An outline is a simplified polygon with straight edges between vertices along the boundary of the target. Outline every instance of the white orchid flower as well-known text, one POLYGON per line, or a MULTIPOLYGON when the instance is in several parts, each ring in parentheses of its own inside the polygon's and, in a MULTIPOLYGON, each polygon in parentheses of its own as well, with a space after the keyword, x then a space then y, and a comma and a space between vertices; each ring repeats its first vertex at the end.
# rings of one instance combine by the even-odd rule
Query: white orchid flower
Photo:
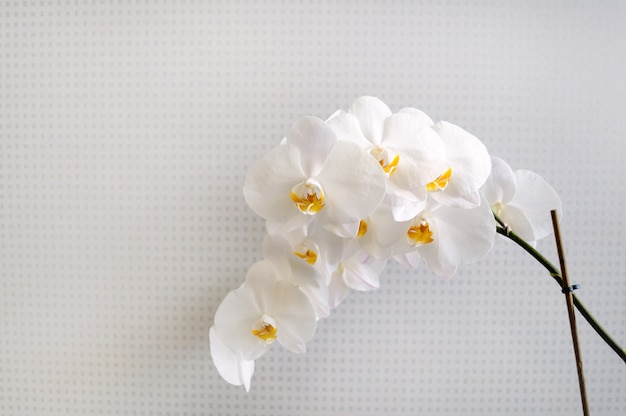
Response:
POLYGON ((218 338, 236 354, 241 354, 241 358, 246 361, 255 360, 265 353, 276 340, 284 347, 292 352, 301 353, 305 352, 305 345, 314 335, 317 324, 315 311, 307 297, 296 285, 280 278, 278 269, 269 261, 263 260, 256 263, 249 269, 244 284, 227 295, 216 311, 213 327, 218 338))
POLYGON ((342 261, 338 266, 332 277, 329 287, 330 308, 336 308, 347 296, 351 290, 360 291, 371 291, 379 288, 380 284, 380 276, 386 264, 386 260, 378 260, 361 250, 359 250, 348 258, 342 261))
POLYGON ((270 260, 282 278, 297 286, 307 297, 314 308, 317 319, 329 316, 328 287, 324 277, 314 268, 312 263, 317 263, 317 258, 320 251, 318 246, 311 240, 306 239, 294 247, 281 235, 267 235, 263 242, 263 252, 265 260, 270 260))
POLYGON ((435 178, 426 186, 432 198, 441 204, 463 208, 477 207, 482 203, 479 190, 489 176, 491 169, 490 157, 486 148, 479 139, 456 125, 441 120, 432 127, 439 135, 445 144, 448 168, 439 176, 435 178))
POLYGON ((359 247, 371 256, 380 260, 387 260, 399 252, 403 252, 406 247, 406 232, 413 219, 404 221, 396 221, 393 216, 392 208, 386 204, 381 204, 381 206, 373 213, 362 221, 364 230, 361 237, 357 239, 359 247))
POLYGON ((330 276, 342 259, 346 243, 346 239, 340 237, 323 227, 315 219, 305 226, 279 235, 291 246, 288 250, 292 255, 297 257, 301 261, 309 264, 323 277, 326 284, 330 283, 330 276))
POLYGON ((455 274, 458 266, 474 262, 484 257, 492 248, 496 231, 496 223, 488 203, 482 198, 479 205, 473 208, 461 208, 436 204, 430 206, 411 221, 406 230, 406 244, 403 249, 404 253, 399 253, 394 257, 401 263, 414 267, 420 257, 424 259, 430 269, 439 277, 450 278, 455 274))
POLYGON ((254 372, 254 360, 245 360, 242 353, 234 351, 220 339, 213 326, 209 329, 210 349, 212 359, 220 375, 229 383, 238 386, 243 385, 248 392, 250 388, 251 378, 254 372))
POLYGON ((395 219, 399 221, 410 219, 425 207, 428 196, 426 185, 446 172, 449 167, 446 158, 444 144, 432 128, 432 120, 422 113, 401 112, 395 114, 380 100, 374 97, 364 96, 355 100, 346 112, 341 110, 330 117, 327 122, 337 134, 340 140, 346 140, 355 143, 368 152, 379 164, 387 179, 387 192, 384 201, 390 205, 395 219))
POLYGON ((273 149, 251 169, 245 180, 244 191, 245 200, 253 211, 268 221, 268 233, 276 234, 300 228, 317 218, 323 226, 344 237, 351 237, 356 234, 360 220, 375 210, 383 199, 385 192, 385 176, 380 167, 369 155, 353 143, 338 140, 332 129, 323 121, 314 117, 305 117, 296 122, 286 137, 285 143, 273 149))
POLYGON ((532 243, 549 235, 553 232, 550 211, 555 210, 560 214, 562 207, 561 200, 555 191, 542 177, 535 173, 527 170, 519 170, 513 171, 505 161, 496 157, 492 157, 492 171, 490 177, 484 185, 482 191, 493 211, 501 219, 518 235, 528 242, 532 243))

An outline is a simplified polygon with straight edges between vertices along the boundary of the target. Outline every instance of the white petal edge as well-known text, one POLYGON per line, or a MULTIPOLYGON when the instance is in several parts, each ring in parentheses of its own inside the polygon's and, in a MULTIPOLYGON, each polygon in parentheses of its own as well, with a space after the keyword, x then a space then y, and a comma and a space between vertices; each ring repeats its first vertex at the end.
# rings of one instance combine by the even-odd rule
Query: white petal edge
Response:
POLYGON ((418 109, 410 107, 405 107, 398 112, 400 113, 404 113, 409 114, 418 119, 420 123, 421 124, 428 127, 432 127, 434 124, 433 120, 424 112, 418 109))
POLYGON ((245 179, 243 190, 244 198, 248 205, 256 214, 273 223, 286 223, 295 218, 299 219, 303 216, 291 199, 290 194, 293 187, 307 178, 300 165, 299 153, 297 148, 290 144, 276 146, 251 168, 245 179))
POLYGON ((315 177, 323 167, 327 157, 332 147, 337 140, 337 136, 331 127, 327 125, 324 121, 315 117, 308 116, 300 119, 292 126, 286 137, 286 142, 292 144, 298 148, 302 167, 304 174, 308 177, 315 177))
POLYGON ((539 240, 549 235, 553 232, 550 211, 555 209, 560 216, 562 209, 562 203, 556 191, 539 175, 534 172, 526 170, 517 170, 515 173, 517 184, 517 190, 509 205, 516 207, 523 211, 532 228, 534 236, 534 240, 539 240))
POLYGON ((229 383, 236 386, 244 385, 247 392, 249 392, 251 380, 254 370, 255 360, 245 360, 242 355, 231 350, 217 335, 214 327, 211 327, 209 332, 211 357, 218 372, 223 379, 229 383))
POLYGON ((492 167, 491 172, 487 180, 480 190, 492 208, 495 203, 506 204, 512 199, 515 194, 517 186, 514 172, 508 164, 503 160, 497 157, 491 157, 492 167))
POLYGON ((339 110, 327 120, 327 124, 333 129, 339 140, 343 140, 353 142, 363 149, 367 149, 373 145, 363 134, 358 119, 353 115, 342 110, 339 110))
POLYGON ((347 111, 358 119, 363 134, 372 144, 380 144, 382 137, 385 119, 391 115, 392 113, 388 106, 379 99, 375 97, 367 96, 356 98, 347 111))

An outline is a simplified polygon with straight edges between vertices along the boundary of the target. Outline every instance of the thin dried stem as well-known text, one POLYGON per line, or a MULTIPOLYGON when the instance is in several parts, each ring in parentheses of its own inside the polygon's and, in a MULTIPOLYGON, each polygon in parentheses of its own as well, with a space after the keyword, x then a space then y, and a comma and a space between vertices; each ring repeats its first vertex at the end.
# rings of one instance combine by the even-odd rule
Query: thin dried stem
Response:
POLYGON ((563 281, 562 290, 565 296, 568 313, 570 327, 573 344, 578 376, 580 392, 584 416, 589 416, 589 411, 586 392, 582 359, 580 349, 576 323, 572 291, 574 287, 570 285, 562 242, 557 214, 557 210, 552 210, 551 215, 557 249, 560 265, 562 279, 563 281))

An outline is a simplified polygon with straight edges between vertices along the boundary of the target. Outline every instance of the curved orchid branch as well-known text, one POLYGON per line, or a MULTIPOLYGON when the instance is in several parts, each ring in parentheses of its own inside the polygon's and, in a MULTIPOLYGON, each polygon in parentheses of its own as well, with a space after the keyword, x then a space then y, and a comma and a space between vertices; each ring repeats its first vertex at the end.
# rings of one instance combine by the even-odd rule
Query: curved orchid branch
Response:
MULTIPOLYGON (((534 258, 549 272, 551 277, 563 288, 563 280, 559 269, 555 266, 533 247, 513 232, 495 213, 494 216, 499 225, 497 228, 497 232, 511 240, 517 244, 534 258)), ((598 334, 616 353, 626 364, 626 350, 619 346, 606 331, 596 320, 575 295, 573 295, 573 300, 575 306, 581 314, 598 334)))

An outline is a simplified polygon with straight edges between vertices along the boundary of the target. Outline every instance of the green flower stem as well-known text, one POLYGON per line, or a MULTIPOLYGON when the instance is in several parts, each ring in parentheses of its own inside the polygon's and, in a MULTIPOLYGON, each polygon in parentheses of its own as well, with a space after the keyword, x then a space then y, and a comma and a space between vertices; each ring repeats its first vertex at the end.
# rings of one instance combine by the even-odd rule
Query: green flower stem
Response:
MULTIPOLYGON (((559 269, 550 262, 540 253, 533 247, 524 240, 511 231, 503 221, 494 214, 496 221, 500 224, 497 228, 497 232, 513 241, 521 247, 547 269, 553 279, 563 288, 563 281, 559 269)), ((617 354, 626 364, 626 350, 620 347, 602 327, 585 307, 574 294, 573 299, 575 306, 581 314, 598 334, 617 354)))

